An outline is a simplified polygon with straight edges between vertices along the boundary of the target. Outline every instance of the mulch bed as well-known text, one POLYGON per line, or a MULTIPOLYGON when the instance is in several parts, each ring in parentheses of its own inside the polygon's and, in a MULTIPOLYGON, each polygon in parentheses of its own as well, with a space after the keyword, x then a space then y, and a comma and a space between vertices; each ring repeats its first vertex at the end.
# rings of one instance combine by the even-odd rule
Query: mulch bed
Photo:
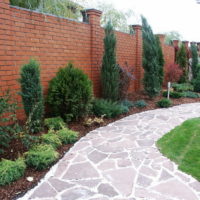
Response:
MULTIPOLYGON (((50 170, 48 169, 41 171, 36 171, 32 169, 28 168, 25 173, 24 177, 23 177, 17 181, 11 184, 6 186, 0 187, 0 199, 3 200, 8 200, 15 199, 20 196, 21 196, 25 193, 30 189, 37 185, 41 178, 42 178, 46 175, 45 174, 50 170), (25 179, 30 176, 34 178, 33 182, 29 182, 25 179)), ((148 106, 144 108, 133 108, 127 113, 116 118, 112 119, 105 119, 104 122, 103 126, 129 115, 136 113, 154 109, 156 109, 156 102, 163 98, 161 96, 157 97, 154 100, 150 99, 145 95, 141 92, 140 93, 136 93, 135 92, 133 96, 130 96, 130 100, 134 101, 143 99, 144 100, 148 103, 148 106)), ((23 146, 19 140, 14 140, 16 141, 12 141, 11 145, 12 149, 11 148, 7 149, 3 155, 1 155, 1 158, 11 159, 13 160, 17 158, 17 157, 27 151, 23 146)), ((83 121, 77 121, 69 124, 68 127, 73 130, 79 132, 79 138, 83 137, 84 136, 89 132, 101 126, 99 125, 95 125, 88 127, 87 127, 83 125, 83 121)), ((181 98, 179 99, 173 99, 173 105, 176 105, 188 103, 200 102, 200 98, 193 99, 191 98, 181 98)), ((62 158, 67 151, 74 145, 69 144, 61 147, 58 151, 60 154, 60 158, 62 158)))

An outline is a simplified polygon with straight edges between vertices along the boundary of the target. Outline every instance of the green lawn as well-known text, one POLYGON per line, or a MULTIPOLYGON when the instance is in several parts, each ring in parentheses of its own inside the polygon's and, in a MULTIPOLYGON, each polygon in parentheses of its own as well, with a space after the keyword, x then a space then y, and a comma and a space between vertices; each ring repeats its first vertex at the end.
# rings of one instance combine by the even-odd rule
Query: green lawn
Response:
POLYGON ((157 141, 157 145, 163 155, 164 155, 170 159, 178 164, 180 170, 181 170, 191 175, 200 181, 200 118, 196 118, 186 121, 181 125, 172 130, 157 141))

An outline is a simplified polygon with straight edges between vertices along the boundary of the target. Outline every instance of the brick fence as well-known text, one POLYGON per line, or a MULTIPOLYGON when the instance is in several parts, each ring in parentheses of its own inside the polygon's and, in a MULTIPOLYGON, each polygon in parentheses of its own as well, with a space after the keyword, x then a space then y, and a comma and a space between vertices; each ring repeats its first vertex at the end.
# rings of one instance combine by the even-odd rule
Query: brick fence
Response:
MULTIPOLYGON (((47 92, 48 86, 48 82, 52 79, 59 68, 65 66, 70 60, 79 68, 83 69, 92 81, 95 95, 100 97, 100 70, 103 53, 103 46, 104 30, 100 25, 100 18, 102 13, 100 11, 93 9, 86 10, 87 18, 87 22, 80 22, 68 19, 40 13, 16 7, 10 6, 9 0, 1 0, 0 3, 0 93, 9 88, 15 93, 19 92, 20 87, 17 81, 19 75, 20 67, 31 58, 35 58, 41 63, 41 77, 45 95, 47 92)), ((141 89, 143 72, 142 65, 142 31, 140 25, 133 25, 134 34, 128 34, 116 31, 117 43, 117 61, 119 64, 132 72, 135 78, 132 82, 129 91, 132 93, 141 89)), ((175 48, 164 44, 164 36, 160 35, 160 40, 161 42, 165 60, 165 65, 174 63, 175 53, 175 48)), ((17 96, 18 101, 21 102, 20 96, 17 96)), ((22 114, 19 114, 23 116, 23 112, 18 112, 22 114)))

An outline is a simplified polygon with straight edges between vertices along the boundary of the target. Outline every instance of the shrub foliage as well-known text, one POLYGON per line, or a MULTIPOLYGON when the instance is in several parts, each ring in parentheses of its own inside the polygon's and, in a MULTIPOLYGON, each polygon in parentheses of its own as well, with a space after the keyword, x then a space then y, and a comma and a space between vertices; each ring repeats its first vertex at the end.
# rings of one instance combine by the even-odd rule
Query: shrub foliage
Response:
POLYGON ((64 128, 58 131, 57 132, 58 137, 59 137, 63 144, 71 144, 77 141, 78 137, 78 132, 73 131, 68 129, 69 128, 64 128))
POLYGON ((165 84, 167 84, 167 82, 178 82, 180 79, 183 73, 182 69, 178 66, 180 65, 174 64, 169 64, 171 65, 167 65, 165 75, 165 84))
POLYGON ((191 44, 191 48, 192 60, 192 71, 193 79, 196 79, 199 71, 198 64, 198 55, 197 46, 195 44, 191 44))
POLYGON ((64 121, 61 117, 54 117, 52 118, 46 118, 44 121, 44 125, 49 129, 57 130, 61 129, 66 126, 65 122, 64 121))
POLYGON ((55 77, 51 80, 49 85, 47 101, 51 108, 52 114, 56 116, 60 116, 65 119, 68 120, 72 119, 76 119, 85 115, 88 111, 89 110, 92 97, 92 84, 88 77, 81 69, 75 68, 73 64, 69 63, 65 68, 60 68, 55 77))
POLYGON ((157 106, 161 108, 166 108, 170 107, 172 103, 171 100, 170 100, 166 98, 162 99, 161 100, 157 102, 157 106))
POLYGON ((20 73, 21 77, 19 81, 21 85, 21 90, 20 95, 22 96, 22 100, 24 107, 24 109, 29 121, 29 128, 30 132, 35 133, 40 131, 41 130, 43 114, 44 114, 43 95, 40 78, 40 71, 38 62, 35 60, 31 59, 28 64, 26 64, 21 68, 21 72, 20 73))

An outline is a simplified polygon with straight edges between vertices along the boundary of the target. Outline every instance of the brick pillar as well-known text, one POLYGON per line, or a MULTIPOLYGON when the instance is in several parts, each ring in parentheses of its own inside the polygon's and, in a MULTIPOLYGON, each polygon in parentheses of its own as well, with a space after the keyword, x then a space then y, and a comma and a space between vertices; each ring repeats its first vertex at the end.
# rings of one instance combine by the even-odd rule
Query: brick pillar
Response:
POLYGON ((200 56, 200 42, 197 42, 197 46, 198 52, 199 58, 200 56))
POLYGON ((165 41, 165 39, 166 35, 164 34, 157 34, 155 35, 159 38, 161 46, 164 47, 165 41))
POLYGON ((97 96, 99 97, 101 92, 100 91, 100 70, 102 59, 103 45, 102 47, 103 41, 103 30, 100 25, 100 20, 102 13, 101 11, 94 9, 89 9, 85 11, 87 17, 86 18, 91 28, 91 77, 93 84, 94 92, 95 96, 97 96))
POLYGON ((143 52, 142 47, 143 49, 142 44, 143 46, 142 41, 142 26, 140 25, 132 25, 133 28, 135 33, 135 41, 136 43, 135 48, 136 46, 135 50, 136 60, 135 65, 135 69, 134 74, 136 79, 135 82, 135 91, 139 91, 141 90, 143 75, 143 71, 144 73, 142 66, 142 54, 143 52))
POLYGON ((176 56, 179 49, 179 40, 173 40, 173 43, 175 55, 174 59, 175 58, 174 62, 176 62, 176 56))

